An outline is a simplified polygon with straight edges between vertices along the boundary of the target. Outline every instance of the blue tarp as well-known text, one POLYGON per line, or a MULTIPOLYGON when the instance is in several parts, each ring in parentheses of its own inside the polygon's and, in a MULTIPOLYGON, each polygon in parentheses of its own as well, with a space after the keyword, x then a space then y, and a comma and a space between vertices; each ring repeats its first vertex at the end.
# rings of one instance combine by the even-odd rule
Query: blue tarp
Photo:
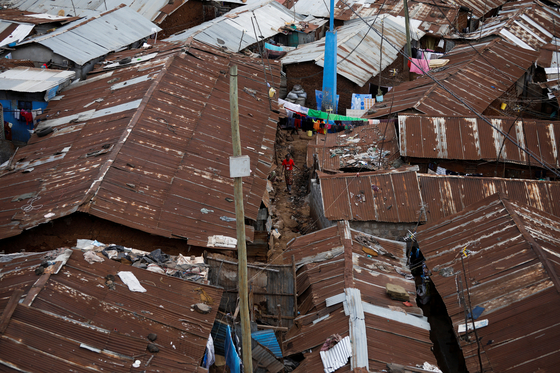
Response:
POLYGON ((226 363, 229 368, 231 373, 241 373, 241 360, 236 350, 235 346, 231 337, 231 330, 229 324, 226 328, 225 345, 224 344, 226 363))
POLYGON ((252 338, 267 348, 278 358, 282 358, 282 353, 277 339, 273 330, 263 330, 257 331, 252 333, 252 338))
MULTIPOLYGON (((323 92, 318 90, 315 90, 316 97, 317 109, 319 111, 325 111, 321 109, 323 96, 323 92)), ((336 98, 335 111, 334 109, 333 113, 337 113, 337 111, 339 100, 339 95, 337 95, 336 98)))
POLYGON ((283 48, 278 46, 273 45, 268 43, 265 43, 265 48, 270 50, 279 51, 283 51, 283 48))

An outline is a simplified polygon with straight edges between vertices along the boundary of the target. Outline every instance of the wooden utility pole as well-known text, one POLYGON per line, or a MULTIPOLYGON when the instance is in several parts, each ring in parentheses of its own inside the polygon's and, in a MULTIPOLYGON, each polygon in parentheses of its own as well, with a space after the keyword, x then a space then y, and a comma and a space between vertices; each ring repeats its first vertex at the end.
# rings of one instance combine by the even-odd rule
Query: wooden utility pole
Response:
MULTIPOLYGON (((247 259, 244 214, 242 177, 234 177, 234 195, 236 218, 237 242, 238 264, 238 276, 240 304, 240 313, 242 333, 242 357, 245 373, 253 373, 252 364, 251 333, 249 314, 247 277, 247 259)), ((241 156, 241 146, 239 130, 239 121, 238 102, 237 65, 230 66, 230 101, 231 123, 232 136, 233 156, 241 156)))
MULTIPOLYGON (((410 32, 409 25, 409 18, 408 5, 407 0, 403 0, 404 9, 405 21, 405 30, 406 34, 407 48, 406 53, 408 58, 413 58, 411 50, 410 32)), ((410 71, 409 73, 409 81, 410 79, 410 71)))

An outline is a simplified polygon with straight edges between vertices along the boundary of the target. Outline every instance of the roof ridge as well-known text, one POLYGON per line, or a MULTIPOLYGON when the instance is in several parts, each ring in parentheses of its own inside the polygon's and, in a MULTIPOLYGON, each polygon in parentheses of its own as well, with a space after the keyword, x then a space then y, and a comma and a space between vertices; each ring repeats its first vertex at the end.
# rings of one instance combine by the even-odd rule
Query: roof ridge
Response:
POLYGON ((158 75, 148 89, 146 93, 142 98, 138 108, 134 113, 126 128, 124 129, 122 134, 104 164, 100 168, 98 174, 84 195, 84 197, 79 204, 79 211, 86 212, 89 210, 90 204, 96 196, 103 181, 111 166, 114 162, 118 154, 128 139, 143 113, 146 108, 147 104, 156 88, 166 74, 169 67, 176 57, 178 55, 176 54, 171 56, 160 71, 158 75))
POLYGON ((558 293, 560 293, 560 280, 554 269, 554 266, 551 264, 541 246, 527 230, 524 223, 508 198, 503 193, 498 193, 501 201, 514 222, 516 226, 525 239, 529 244, 537 256, 553 283, 558 293))

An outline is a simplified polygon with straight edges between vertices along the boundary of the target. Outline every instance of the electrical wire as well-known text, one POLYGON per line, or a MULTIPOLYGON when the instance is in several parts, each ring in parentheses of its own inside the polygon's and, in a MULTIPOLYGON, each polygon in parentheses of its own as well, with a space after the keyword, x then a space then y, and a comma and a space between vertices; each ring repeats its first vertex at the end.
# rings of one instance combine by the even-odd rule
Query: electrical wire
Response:
MULTIPOLYGON (((387 43, 394 48, 397 52, 401 54, 421 71, 442 89, 454 98, 474 114, 498 132, 531 157, 545 169, 560 178, 560 173, 559 173, 545 162, 537 158, 537 156, 527 149, 522 147, 510 136, 502 130, 491 123, 486 117, 479 113, 470 105, 444 85, 428 71, 424 71, 410 56, 407 56, 406 52, 403 52, 392 43, 386 39, 387 43)), ((367 22, 350 6, 348 4, 346 0, 339 0, 344 4, 360 19, 367 24, 367 22)), ((374 29, 375 32, 379 35, 378 30, 374 29)))
MULTIPOLYGON (((337 64, 340 64, 347 60, 356 50, 358 48, 368 35, 370 30, 372 29, 375 24, 380 13, 386 2, 386 0, 383 0, 383 2, 379 8, 379 10, 375 16, 375 17, 371 25, 370 26, 367 22, 365 23, 369 26, 367 31, 360 41, 355 46, 341 61, 337 61, 337 64)), ((318 75, 323 73, 323 70, 318 72, 307 76, 291 78, 291 79, 296 80, 301 80, 310 78, 318 75)), ((381 74, 381 71, 378 73, 381 74)))

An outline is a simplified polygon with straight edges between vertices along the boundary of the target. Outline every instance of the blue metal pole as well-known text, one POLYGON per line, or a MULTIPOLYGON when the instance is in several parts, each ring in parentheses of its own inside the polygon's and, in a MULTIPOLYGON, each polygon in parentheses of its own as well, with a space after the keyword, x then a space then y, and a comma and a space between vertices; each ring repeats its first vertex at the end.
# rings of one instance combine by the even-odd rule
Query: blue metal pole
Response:
POLYGON ((334 28, 334 0, 330 0, 330 28, 326 35, 325 46, 323 84, 322 91, 323 91, 321 107, 322 111, 332 110, 332 113, 336 113, 337 109, 336 96, 337 89, 336 85, 337 81, 337 34, 334 28))

